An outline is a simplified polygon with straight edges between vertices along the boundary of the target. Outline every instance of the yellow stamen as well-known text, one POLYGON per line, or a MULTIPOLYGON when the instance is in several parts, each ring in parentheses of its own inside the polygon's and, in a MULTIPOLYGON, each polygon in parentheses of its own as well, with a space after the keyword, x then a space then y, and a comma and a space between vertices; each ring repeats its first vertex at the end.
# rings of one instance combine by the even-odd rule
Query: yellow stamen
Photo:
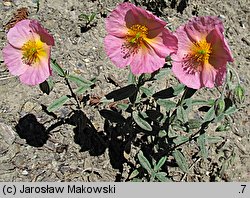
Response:
POLYGON ((23 57, 22 58, 25 64, 31 65, 37 62, 41 57, 46 56, 46 52, 44 48, 44 43, 39 40, 29 40, 21 47, 23 57))
POLYGON ((147 27, 143 25, 136 24, 134 25, 129 29, 127 34, 128 40, 130 43, 140 45, 142 41, 146 38, 147 38, 148 30, 148 28, 147 27))
POLYGON ((198 62, 203 64, 208 62, 210 55, 212 51, 211 44, 209 43, 204 39, 204 40, 199 41, 195 43, 194 44, 191 49, 191 53, 192 57, 193 58, 198 62))

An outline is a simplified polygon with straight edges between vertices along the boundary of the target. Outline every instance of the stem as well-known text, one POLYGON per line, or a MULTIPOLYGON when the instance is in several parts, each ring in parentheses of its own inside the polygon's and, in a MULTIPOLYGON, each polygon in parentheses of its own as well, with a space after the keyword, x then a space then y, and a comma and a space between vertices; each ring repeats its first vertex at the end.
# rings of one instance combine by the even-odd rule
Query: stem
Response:
POLYGON ((235 75, 239 84, 240 84, 240 79, 238 74, 234 68, 230 66, 227 67, 232 71, 233 71, 233 72, 235 75))
POLYGON ((185 87, 184 93, 183 94, 180 100, 177 105, 178 106, 182 106, 188 91, 188 87, 185 87))
POLYGON ((71 86, 67 78, 66 77, 64 78, 69 89, 72 97, 75 99, 76 103, 78 109, 80 109, 80 103, 76 96, 76 95, 73 91, 71 86))

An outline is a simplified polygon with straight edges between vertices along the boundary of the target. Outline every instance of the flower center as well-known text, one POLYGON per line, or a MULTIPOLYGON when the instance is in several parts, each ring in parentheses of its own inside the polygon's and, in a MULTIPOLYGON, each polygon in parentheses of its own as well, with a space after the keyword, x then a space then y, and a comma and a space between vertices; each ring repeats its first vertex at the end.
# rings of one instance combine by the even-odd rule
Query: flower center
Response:
POLYGON ((45 50, 43 46, 44 44, 39 40, 29 40, 21 47, 23 57, 22 58, 25 64, 31 65, 36 62, 40 60, 38 59, 45 54, 46 54, 45 50))
POLYGON ((211 44, 209 43, 204 39, 205 40, 202 40, 198 42, 194 43, 194 44, 191 49, 192 53, 192 57, 198 62, 203 64, 208 62, 209 58, 210 55, 212 51, 211 44))
POLYGON ((136 24, 134 25, 128 30, 128 35, 127 33, 128 39, 128 40, 131 44, 135 44, 140 45, 142 41, 146 38, 147 38, 148 30, 148 28, 147 27, 143 25, 136 24))

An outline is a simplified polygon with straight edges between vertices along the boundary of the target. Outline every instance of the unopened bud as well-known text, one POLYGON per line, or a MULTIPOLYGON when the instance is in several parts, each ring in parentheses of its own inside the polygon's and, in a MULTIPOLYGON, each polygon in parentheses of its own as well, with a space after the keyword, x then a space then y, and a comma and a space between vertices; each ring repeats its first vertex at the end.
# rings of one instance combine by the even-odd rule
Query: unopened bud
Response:
POLYGON ((225 108, 225 101, 222 99, 217 99, 215 103, 215 112, 216 116, 217 116, 224 112, 225 108))
POLYGON ((244 98, 245 92, 244 88, 239 84, 238 84, 235 89, 234 92, 236 97, 239 102, 243 102, 244 98))

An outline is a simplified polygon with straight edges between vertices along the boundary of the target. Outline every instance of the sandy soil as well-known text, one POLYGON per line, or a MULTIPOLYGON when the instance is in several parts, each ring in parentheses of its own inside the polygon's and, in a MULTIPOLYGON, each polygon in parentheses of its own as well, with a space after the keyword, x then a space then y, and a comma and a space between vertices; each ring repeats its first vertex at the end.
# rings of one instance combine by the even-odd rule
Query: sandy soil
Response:
MULTIPOLYGON (((10 75, 3 63, 3 59, 0 52, 0 166, 0 181, 126 181, 131 170, 131 164, 117 158, 119 151, 111 142, 102 144, 97 141, 103 134, 103 119, 95 107, 86 107, 85 112, 99 133, 95 138, 88 134, 83 140, 78 138, 74 125, 61 125, 57 122, 68 113, 65 109, 58 110, 56 119, 42 110, 42 105, 48 106, 54 99, 68 92, 64 83, 60 78, 55 77, 55 88, 49 96, 42 93, 38 87, 31 87, 20 84, 18 79, 10 75), (49 131, 48 135, 45 131, 49 131)), ((250 110, 249 105, 249 94, 248 90, 250 77, 250 37, 249 33, 250 27, 250 2, 246 0, 189 0, 186 7, 182 0, 149 0, 136 0, 138 4, 146 6, 142 3, 148 2, 148 9, 155 11, 168 22, 170 30, 175 30, 179 25, 184 23, 195 14, 201 15, 213 15, 220 16, 224 23, 226 36, 235 60, 231 65, 239 74, 242 84, 246 91, 244 106, 232 118, 232 124, 230 130, 223 134, 226 140, 219 150, 215 148, 209 153, 211 156, 210 161, 197 164, 195 173, 196 177, 186 177, 188 181, 250 181, 250 162, 249 158, 250 146, 249 121, 250 110), (220 174, 224 167, 222 161, 229 155, 235 155, 234 161, 220 174)), ((118 87, 111 83, 107 79, 111 74, 121 86, 126 85, 128 70, 121 70, 115 67, 107 57, 103 49, 103 39, 106 33, 104 26, 105 17, 121 0, 70 0, 66 1, 56 0, 51 1, 45 0, 40 0, 40 10, 36 13, 36 4, 29 0, 16 0, 9 4, 0 0, 0 50, 6 45, 6 34, 3 27, 11 18, 16 9, 22 7, 29 8, 30 18, 37 19, 44 25, 55 38, 56 45, 53 49, 52 55, 62 66, 71 72, 80 74, 87 79, 98 77, 96 88, 87 92, 91 96, 102 96, 118 87), (85 23, 77 18, 81 13, 88 14, 93 12, 97 13, 93 26, 88 29, 84 28, 85 23)), ((199 94, 203 95, 203 89, 199 94)))

